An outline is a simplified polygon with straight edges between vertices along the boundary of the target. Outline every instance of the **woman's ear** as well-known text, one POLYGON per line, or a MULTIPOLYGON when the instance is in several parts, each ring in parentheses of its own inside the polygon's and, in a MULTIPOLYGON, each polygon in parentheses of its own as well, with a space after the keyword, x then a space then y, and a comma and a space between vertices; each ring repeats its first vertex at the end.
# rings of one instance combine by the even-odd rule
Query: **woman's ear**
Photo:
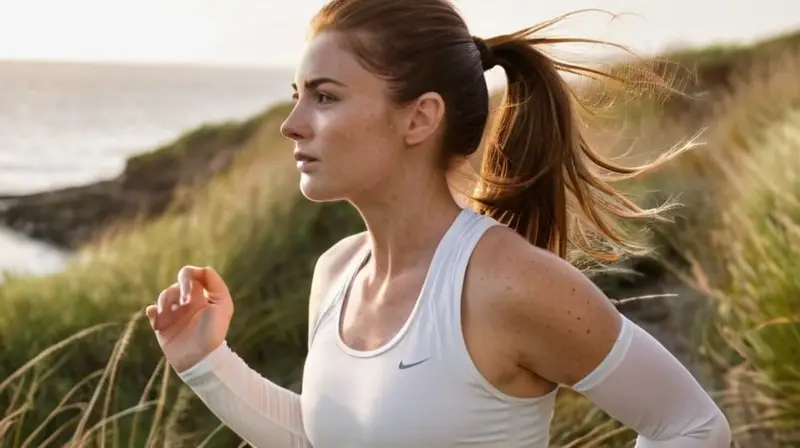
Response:
POLYGON ((443 98, 438 93, 432 92, 427 92, 421 96, 408 107, 407 112, 407 126, 405 132, 405 143, 409 146, 416 146, 430 138, 436 134, 443 121, 445 112, 445 104, 443 98))

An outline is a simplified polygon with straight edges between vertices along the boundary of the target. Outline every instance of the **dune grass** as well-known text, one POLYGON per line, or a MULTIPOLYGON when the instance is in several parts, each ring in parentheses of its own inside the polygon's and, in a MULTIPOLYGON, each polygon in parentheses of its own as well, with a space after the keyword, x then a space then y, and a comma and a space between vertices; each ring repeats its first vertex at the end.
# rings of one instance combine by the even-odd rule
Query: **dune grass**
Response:
MULTIPOLYGON (((184 264, 213 265, 227 281, 238 305, 230 335, 231 346, 266 377, 296 390, 305 350, 308 287, 316 256, 343 236, 362 229, 356 213, 344 204, 312 204, 300 198, 288 143, 277 132, 288 106, 279 105, 258 122, 258 132, 249 132, 233 169, 192 195, 192 206, 154 220, 116 228, 95 244, 86 248, 64 272, 41 278, 10 276, 0 289, 0 448, 63 446, 141 447, 146 446, 229 447, 240 441, 217 421, 165 365, 142 312, 184 264)), ((715 312, 707 337, 696 348, 724 382, 724 394, 714 394, 733 424, 741 446, 777 447, 777 440, 797 443, 800 421, 800 362, 795 353, 800 337, 800 153, 800 52, 777 52, 769 60, 740 73, 714 100, 699 122, 696 116, 650 115, 638 118, 636 128, 615 129, 614 138, 599 134, 594 138, 612 147, 633 145, 631 157, 647 157, 651 148, 663 148, 704 128, 704 146, 678 159, 674 165, 630 186, 645 203, 675 194, 686 205, 673 225, 657 228, 656 242, 678 276, 708 297, 715 312)), ((631 446, 634 435, 575 393, 561 392, 552 429, 553 447, 631 446)))
MULTIPOLYGON (((717 336, 726 343, 715 353, 716 361, 725 369, 728 388, 726 403, 741 439, 762 447, 768 441, 792 444, 800 443, 800 358, 796 355, 800 342, 800 187, 800 101, 772 123, 752 130, 747 136, 730 144, 735 153, 719 161, 727 191, 720 201, 718 225, 714 229, 703 256, 690 257, 692 281, 717 303, 717 336)), ((697 246, 694 253, 698 253, 704 248, 697 246)))
POLYGON ((727 266, 722 279, 702 278, 702 266, 697 266, 698 277, 703 279, 719 301, 720 333, 741 360, 729 381, 739 388, 746 388, 747 394, 739 393, 730 398, 732 409, 735 405, 742 424, 741 431, 770 429, 773 437, 787 443, 800 444, 800 360, 796 352, 800 343, 800 202, 800 107, 796 107, 783 119, 769 126, 762 135, 745 140, 746 145, 764 146, 751 154, 740 155, 740 170, 731 171, 730 178, 734 197, 723 214, 725 225, 720 231, 720 240, 728 243, 714 245, 727 266))
POLYGON ((702 146, 680 158, 678 163, 650 175, 643 184, 630 185, 649 202, 676 195, 683 205, 672 224, 657 227, 655 241, 669 268, 696 290, 708 297, 715 312, 710 322, 699 323, 706 331, 696 350, 706 358, 709 371, 718 376, 725 390, 717 397, 735 428, 735 438, 743 446, 783 446, 800 443, 800 363, 795 351, 800 344, 800 179, 800 83, 800 51, 797 46, 784 51, 776 48, 757 65, 745 66, 732 74, 725 87, 713 92, 715 103, 695 106, 704 109, 705 120, 697 122, 697 115, 645 117, 636 129, 630 129, 615 143, 625 148, 633 140, 632 152, 637 155, 702 129, 702 146))

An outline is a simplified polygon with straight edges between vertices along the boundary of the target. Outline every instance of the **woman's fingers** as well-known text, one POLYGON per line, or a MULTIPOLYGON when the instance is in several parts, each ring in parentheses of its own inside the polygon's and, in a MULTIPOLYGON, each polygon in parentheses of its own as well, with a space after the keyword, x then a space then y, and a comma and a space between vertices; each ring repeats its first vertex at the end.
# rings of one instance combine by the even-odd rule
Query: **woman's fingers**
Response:
POLYGON ((147 307, 145 311, 152 327, 156 330, 161 330, 168 327, 183 316, 191 311, 196 311, 198 307, 203 307, 207 305, 210 298, 213 302, 221 301, 223 302, 231 300, 227 286, 221 277, 213 268, 189 266, 187 265, 180 269, 177 276, 177 281, 161 292, 158 297, 155 304, 147 307), (194 306, 185 306, 189 304, 194 306))
POLYGON ((204 294, 204 288, 197 281, 190 281, 190 287, 192 299, 183 305, 180 285, 175 283, 161 292, 158 297, 155 305, 148 306, 145 311, 152 327, 157 330, 162 330, 168 327, 188 314, 192 314, 207 305, 208 301, 204 294))
POLYGON ((151 326, 151 327, 155 329, 157 314, 158 316, 158 309, 157 305, 148 305, 145 310, 145 313, 148 319, 151 326))
POLYGON ((160 293, 158 297, 155 312, 153 319, 153 328, 157 330, 161 330, 169 326, 181 316, 179 303, 180 289, 177 283, 167 288, 160 293))
POLYGON ((178 280, 181 290, 181 300, 185 303, 191 296, 191 281, 193 280, 199 283, 208 293, 216 298, 230 299, 230 294, 226 284, 219 274, 212 267, 205 267, 185 266, 178 272, 178 280))
POLYGON ((178 281, 180 292, 179 303, 183 305, 189 302, 191 298, 192 290, 192 272, 184 266, 178 273, 178 281))
POLYGON ((179 296, 180 289, 177 283, 174 283, 162 291, 159 295, 157 299, 157 308, 158 314, 163 314, 166 310, 170 309, 170 305, 177 304, 179 296))

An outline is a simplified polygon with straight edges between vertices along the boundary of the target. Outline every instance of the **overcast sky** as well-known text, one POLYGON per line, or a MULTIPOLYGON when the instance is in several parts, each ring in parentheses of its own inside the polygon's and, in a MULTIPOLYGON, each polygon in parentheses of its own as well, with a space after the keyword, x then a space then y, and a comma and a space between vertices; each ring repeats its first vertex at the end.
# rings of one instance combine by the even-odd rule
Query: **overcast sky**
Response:
MULTIPOLYGON (((0 59, 106 60, 111 61, 184 62, 216 64, 291 66, 295 64, 302 48, 304 35, 309 18, 325 1, 319 0, 0 0, 0 59)), ((793 29, 800 29, 800 2, 795 0, 456 0, 472 32, 483 37, 506 32, 579 8, 601 8, 621 13, 635 13, 642 17, 626 16, 610 24, 605 16, 591 15, 563 29, 571 34, 607 38, 633 45, 638 52, 654 52, 674 43, 703 44, 716 41, 744 41, 793 29)))

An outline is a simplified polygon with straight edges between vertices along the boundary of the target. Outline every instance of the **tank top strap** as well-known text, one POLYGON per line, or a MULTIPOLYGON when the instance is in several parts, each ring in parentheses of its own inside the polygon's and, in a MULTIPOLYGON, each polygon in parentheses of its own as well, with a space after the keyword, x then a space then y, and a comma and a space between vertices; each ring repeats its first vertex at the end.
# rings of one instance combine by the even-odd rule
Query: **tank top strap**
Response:
POLYGON ((313 317, 313 322, 309 322, 307 344, 309 350, 319 327, 326 317, 336 306, 342 299, 352 283, 355 276, 361 268, 365 265, 369 258, 371 253, 368 246, 357 252, 355 257, 347 263, 347 268, 344 269, 339 281, 337 282, 339 286, 333 288, 325 294, 318 307, 316 316, 313 317))
POLYGON ((469 219, 465 220, 460 230, 458 238, 452 240, 453 247, 449 251, 446 269, 441 273, 440 288, 436 295, 442 300, 436 300, 434 304, 440 343, 444 344, 440 351, 454 357, 453 361, 462 362, 469 359, 464 341, 461 323, 461 315, 463 288, 467 269, 476 246, 487 230, 494 226, 503 224, 488 216, 478 214, 470 210, 468 214, 469 219), (459 360, 455 358, 464 358, 459 360))

